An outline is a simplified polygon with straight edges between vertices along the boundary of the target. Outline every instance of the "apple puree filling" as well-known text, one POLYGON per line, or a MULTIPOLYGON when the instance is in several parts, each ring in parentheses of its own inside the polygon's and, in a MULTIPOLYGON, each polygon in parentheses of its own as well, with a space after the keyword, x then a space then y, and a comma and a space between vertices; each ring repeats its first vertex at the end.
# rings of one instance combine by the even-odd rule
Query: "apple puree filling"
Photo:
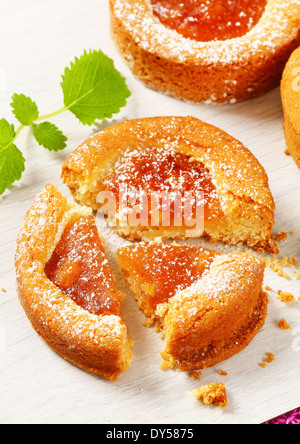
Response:
POLYGON ((46 275, 65 295, 69 297, 80 306, 91 313, 98 315, 113 315, 120 316, 120 306, 118 294, 105 253, 102 243, 99 237, 98 231, 92 216, 83 216, 74 223, 69 225, 64 231, 62 236, 50 260, 46 265, 45 270, 46 275))
POLYGON ((127 150, 115 166, 113 172, 103 180, 104 189, 113 193, 117 199, 117 204, 120 209, 120 195, 124 201, 124 193, 127 208, 135 208, 138 202, 140 214, 147 208, 146 226, 183 226, 186 220, 196 221, 199 214, 199 208, 204 209, 204 221, 219 218, 223 214, 217 193, 209 171, 203 164, 192 158, 183 154, 162 148, 127 150), (154 195, 167 196, 167 200, 154 201, 158 205, 157 209, 164 215, 168 206, 168 223, 160 217, 155 219, 155 214, 153 200, 154 195), (179 209, 182 215, 183 223, 179 225, 177 219, 179 209), (146 204, 142 197, 147 196, 146 204), (180 204, 178 206, 178 196, 180 204))
POLYGON ((244 36, 256 25, 264 13, 267 2, 267 0, 184 0, 180 1, 176 0, 151 0, 154 14, 167 27, 176 31, 187 38, 202 42, 206 42, 220 40, 226 40, 244 36))
POLYGON ((137 245, 121 248, 118 252, 118 259, 125 274, 130 284, 135 281, 139 288, 139 299, 143 301, 143 306, 146 316, 153 316, 159 304, 167 302, 178 292, 189 287, 195 282, 197 282, 210 267, 217 254, 213 251, 196 246, 187 246, 160 244, 152 244, 148 245, 142 243, 137 245))

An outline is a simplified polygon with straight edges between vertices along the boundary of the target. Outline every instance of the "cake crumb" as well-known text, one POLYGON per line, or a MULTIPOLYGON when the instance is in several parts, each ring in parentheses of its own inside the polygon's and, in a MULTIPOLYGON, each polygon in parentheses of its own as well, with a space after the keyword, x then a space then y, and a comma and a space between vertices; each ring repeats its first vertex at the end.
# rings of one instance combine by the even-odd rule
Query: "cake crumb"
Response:
POLYGON ((297 259, 296 261, 295 257, 291 257, 290 259, 290 263, 296 267, 298 266, 297 259))
POLYGON ((279 326, 282 330, 283 329, 287 330, 292 328, 286 321, 285 319, 281 319, 279 322, 279 326))
POLYGON ((7 292, 5 288, 1 288, 1 290, 4 294, 5 293, 7 292))
POLYGON ((175 364, 171 359, 169 355, 167 353, 163 352, 162 351, 161 355, 163 359, 163 361, 161 365, 161 369, 164 371, 174 368, 175 364))
POLYGON ((287 239, 288 235, 288 233, 284 232, 280 232, 282 233, 278 233, 275 237, 276 242, 280 243, 282 241, 287 239))
POLYGON ((266 291, 272 291, 272 288, 271 287, 267 285, 265 288, 266 291))
POLYGON ((264 261, 267 268, 274 272, 278 274, 279 277, 283 277, 288 280, 291 280, 291 278, 283 269, 288 263, 289 258, 288 257, 284 257, 281 261, 277 258, 276 257, 272 259, 268 258, 265 258, 264 261))
POLYGON ((196 389, 188 394, 195 397, 205 405, 209 406, 214 405, 218 406, 219 408, 227 406, 227 396, 225 386, 224 384, 213 383, 211 384, 205 385, 196 389))
POLYGON ((266 353, 267 357, 268 358, 264 358, 262 363, 258 364, 263 368, 265 368, 267 364, 268 363, 272 363, 275 359, 275 355, 269 352, 270 353, 266 353))
POLYGON ((270 353, 266 353, 267 357, 268 358, 266 358, 262 361, 265 363, 272 363, 275 359, 275 355, 273 355, 273 354, 269 352, 270 353))
POLYGON ((220 369, 219 368, 218 373, 223 376, 228 376, 228 373, 227 372, 220 369))
POLYGON ((273 259, 267 258, 264 259, 265 264, 267 268, 268 268, 272 271, 278 274, 278 276, 286 278, 288 280, 292 280, 291 276, 284 271, 284 267, 291 268, 293 265, 296 269, 296 270, 294 274, 296 279, 300 279, 300 274, 298 268, 298 263, 295 257, 294 256, 289 258, 287 256, 280 260, 276 257, 273 257, 273 259))
POLYGON ((192 372, 191 371, 190 376, 196 380, 200 380, 200 379, 202 375, 201 371, 193 371, 195 372, 192 372))
POLYGON ((168 361, 163 361, 161 365, 161 369, 164 371, 165 371, 173 367, 171 363, 168 361))
POLYGON ((282 300, 281 301, 286 303, 290 303, 296 300, 294 295, 292 293, 288 292, 284 292, 280 290, 278 292, 278 296, 280 296, 276 299, 282 300))

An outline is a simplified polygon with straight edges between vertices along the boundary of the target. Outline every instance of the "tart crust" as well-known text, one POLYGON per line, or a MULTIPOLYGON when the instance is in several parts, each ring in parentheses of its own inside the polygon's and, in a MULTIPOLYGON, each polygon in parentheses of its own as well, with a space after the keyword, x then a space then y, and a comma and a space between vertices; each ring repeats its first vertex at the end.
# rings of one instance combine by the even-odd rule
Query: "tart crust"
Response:
POLYGON ((288 62, 284 71, 281 86, 282 99, 284 114, 284 129, 288 151, 295 161, 298 167, 300 168, 300 48, 293 53, 288 62))
POLYGON ((247 347, 264 323, 267 315, 268 297, 263 290, 265 263, 256 257, 243 253, 233 253, 229 255, 219 255, 214 251, 192 246, 157 244, 140 244, 121 248, 118 252, 117 257, 129 287, 146 319, 145 325, 152 325, 155 321, 158 331, 161 329, 166 338, 165 350, 162 354, 164 361, 163 368, 178 366, 181 371, 193 371, 213 366, 233 356, 247 347), (162 299, 161 292, 162 284, 169 297, 164 294, 162 299), (184 256, 190 256, 190 260, 186 262, 184 256))
POLYGON ((92 213, 90 209, 76 205, 70 205, 67 201, 53 185, 48 185, 39 195, 28 212, 18 238, 15 262, 18 292, 20 301, 32 325, 37 332, 54 351, 75 365, 87 371, 112 381, 116 380, 120 374, 128 368, 132 358, 131 348, 132 344, 126 325, 121 317, 113 315, 99 316, 90 313, 79 306, 68 297, 45 276, 45 267, 52 255, 66 227, 81 217, 92 213))
POLYGON ((165 27, 153 13, 149 0, 110 0, 111 22, 112 37, 121 54, 135 75, 148 86, 164 93, 193 102, 225 103, 239 101, 261 95, 279 85, 284 67, 292 51, 298 47, 300 40, 300 6, 298 0, 269 0, 264 14, 256 26, 248 33, 242 37, 223 41, 199 42, 185 38, 175 31, 165 27))
MULTIPOLYGON (((205 233, 213 242, 220 241, 235 245, 242 242, 258 250, 279 253, 272 236, 275 205, 269 186, 267 174, 256 158, 240 142, 221 130, 192 117, 157 117, 127 121, 113 126, 95 135, 86 141, 69 156, 62 169, 62 178, 69 188, 75 200, 82 205, 86 205, 97 211, 101 206, 97 201, 98 193, 106 189, 102 183, 114 170, 117 163, 127 150, 145 150, 160 147, 171 152, 180 153, 202 164, 208 169, 222 207, 223 217, 205 221, 205 233)), ((171 238, 176 239, 189 237, 186 227, 166 227, 122 226, 116 223, 114 227, 119 234, 132 240, 152 241, 156 238, 166 239, 171 238)))
POLYGON ((201 280, 184 291, 179 293, 170 300, 167 309, 167 314, 164 320, 164 331, 166 338, 166 345, 162 356, 167 363, 172 366, 177 365, 181 371, 191 371, 206 368, 228 359, 246 348, 262 326, 264 325, 267 313, 268 298, 262 289, 265 266, 263 262, 255 257, 241 253, 234 253, 230 255, 217 257, 212 264, 209 273, 201 280))

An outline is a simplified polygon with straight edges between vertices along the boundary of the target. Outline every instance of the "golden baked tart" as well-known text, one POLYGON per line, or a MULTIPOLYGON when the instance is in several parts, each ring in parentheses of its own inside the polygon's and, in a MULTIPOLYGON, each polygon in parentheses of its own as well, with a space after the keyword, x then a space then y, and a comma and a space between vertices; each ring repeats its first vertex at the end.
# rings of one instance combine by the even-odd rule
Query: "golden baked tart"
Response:
POLYGON ((119 249, 118 258, 126 279, 140 307, 150 321, 155 320, 162 329, 166 339, 165 349, 162 355, 167 366, 177 366, 182 371, 192 371, 213 366, 233 356, 247 347, 264 323, 267 315, 268 297, 262 288, 265 268, 264 262, 254 256, 243 253, 235 253, 228 255, 218 255, 214 252, 196 247, 174 245, 140 244, 119 249))
POLYGON ((281 87, 282 100, 284 113, 284 128, 288 150, 288 153, 292 156, 299 168, 300 168, 300 48, 298 48, 292 55, 289 60, 284 71, 281 87))
POLYGON ((74 204, 70 205, 53 185, 48 185, 39 195, 28 212, 18 238, 15 265, 19 298, 28 318, 37 332, 54 351, 80 368, 113 381, 128 368, 132 358, 131 346, 132 342, 120 311, 120 296, 116 288, 91 210, 74 204))
POLYGON ((299 0, 181 0, 110 0, 111 22, 112 35, 117 47, 134 74, 148 86, 173 96, 194 102, 222 103, 239 101, 260 95, 279 85, 283 69, 290 55, 300 42, 300 9, 299 0))
POLYGON ((63 166, 62 176, 77 202, 90 207, 96 211, 100 209, 109 215, 109 221, 119 234, 131 240, 151 241, 157 238, 172 239, 206 236, 214 242, 221 241, 231 244, 244 243, 255 249, 277 253, 278 251, 272 236, 275 204, 269 187, 267 174, 256 158, 240 142, 221 130, 192 117, 157 117, 127 121, 113 126, 95 135, 86 141, 72 153, 63 166))

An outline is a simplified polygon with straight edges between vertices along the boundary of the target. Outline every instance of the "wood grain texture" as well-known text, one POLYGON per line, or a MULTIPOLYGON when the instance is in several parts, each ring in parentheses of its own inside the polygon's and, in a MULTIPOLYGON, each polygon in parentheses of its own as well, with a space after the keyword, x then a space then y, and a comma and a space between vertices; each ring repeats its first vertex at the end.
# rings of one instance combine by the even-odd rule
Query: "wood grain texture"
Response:
MULTIPOLYGON (((298 302, 287 305, 276 299, 277 290, 292 291, 296 297, 300 296, 300 281, 282 279, 269 270, 264 282, 275 290, 270 293, 269 315, 265 326, 246 350, 217 367, 228 372, 228 377, 221 376, 213 369, 205 370, 200 381, 196 381, 184 374, 160 370, 162 342, 155 332, 142 326, 143 317, 126 287, 115 257, 117 248, 126 243, 104 226, 104 233, 107 237, 107 251, 118 287, 126 292, 127 297, 123 304, 123 310, 132 335, 136 342, 134 349, 135 358, 130 368, 117 382, 112 384, 84 372, 66 362, 49 349, 33 331, 19 303, 16 295, 14 269, 15 240, 25 214, 35 197, 47 183, 52 182, 68 196, 67 191, 60 181, 61 166, 71 152, 87 137, 113 122, 105 122, 91 128, 82 126, 70 112, 52 119, 68 136, 68 147, 63 153, 50 153, 37 146, 29 130, 25 130, 17 142, 26 157, 26 171, 22 179, 0 198, 0 222, 1 238, 0 261, 0 289, 5 287, 6 293, 0 291, 0 399, 0 423, 67 423, 140 424, 171 423, 176 424, 201 423, 260 423, 300 405, 300 306, 298 302), (204 407, 186 394, 197 386, 212 382, 225 382, 228 393, 228 408, 222 410, 204 407), (272 352, 277 359, 264 369, 259 366, 267 352, 272 352), (285 331, 278 328, 278 321, 284 317, 294 329, 285 331)), ((132 95, 126 107, 113 121, 159 115, 193 115, 221 128, 237 138, 254 153, 267 171, 276 204, 276 232, 283 231, 296 233, 281 244, 280 257, 293 256, 300 262, 299 240, 300 236, 300 173, 291 158, 283 154, 286 148, 282 125, 283 116, 279 88, 257 99, 235 105, 221 106, 193 105, 173 99, 148 89, 133 77, 122 61, 111 41, 109 30, 108 2, 103 0, 69 0, 46 2, 35 0, 2 0, 0 25, 0 116, 13 121, 9 105, 13 92, 28 94, 36 100, 43 114, 62 107, 62 94, 59 82, 65 66, 85 49, 101 49, 115 60, 117 68, 126 76, 132 95)), ((235 249, 219 245, 217 250, 229 252, 235 249)))

